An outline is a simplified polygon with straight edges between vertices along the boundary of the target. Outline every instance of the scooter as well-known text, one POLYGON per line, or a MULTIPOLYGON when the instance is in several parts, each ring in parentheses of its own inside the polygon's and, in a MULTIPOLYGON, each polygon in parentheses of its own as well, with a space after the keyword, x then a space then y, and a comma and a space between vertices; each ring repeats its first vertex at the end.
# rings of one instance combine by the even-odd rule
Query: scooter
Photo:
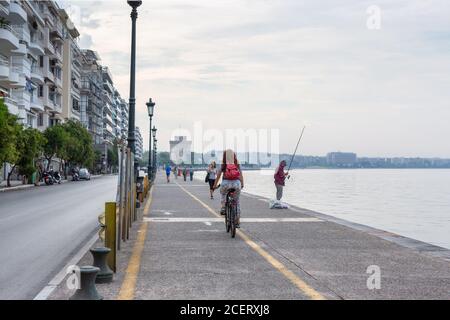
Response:
POLYGON ((72 176, 72 181, 80 181, 79 177, 79 173, 78 172, 74 172, 72 176))
POLYGON ((54 183, 54 179, 52 174, 50 173, 52 172, 45 171, 43 174, 43 179, 46 185, 53 185, 54 183))
POLYGON ((55 183, 60 184, 61 184, 61 179, 62 181, 60 173, 57 171, 53 173, 53 178, 55 183))

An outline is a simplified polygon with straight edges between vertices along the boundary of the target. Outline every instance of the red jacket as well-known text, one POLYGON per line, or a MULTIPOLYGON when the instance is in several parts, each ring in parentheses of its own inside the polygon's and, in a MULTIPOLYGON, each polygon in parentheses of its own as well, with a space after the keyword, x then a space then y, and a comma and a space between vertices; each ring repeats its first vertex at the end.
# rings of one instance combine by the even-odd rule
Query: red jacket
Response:
POLYGON ((275 180, 275 184, 284 186, 285 185, 285 181, 286 177, 284 171, 284 165, 280 165, 277 170, 274 176, 275 180))

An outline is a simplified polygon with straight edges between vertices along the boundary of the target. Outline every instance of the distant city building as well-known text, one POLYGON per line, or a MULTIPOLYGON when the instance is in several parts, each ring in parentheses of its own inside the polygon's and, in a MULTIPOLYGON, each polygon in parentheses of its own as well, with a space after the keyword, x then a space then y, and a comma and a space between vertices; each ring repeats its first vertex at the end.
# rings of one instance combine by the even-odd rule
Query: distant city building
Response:
POLYGON ((142 160, 143 156, 143 140, 139 127, 136 127, 135 132, 135 158, 139 159, 137 160, 142 160))
POLYGON ((170 144, 170 160, 176 164, 191 164, 191 155, 192 141, 190 141, 184 136, 177 136, 173 138, 175 139, 169 142, 170 144))
POLYGON ((357 162, 357 155, 354 153, 334 152, 332 152, 327 154, 327 164, 332 166, 345 167, 350 167, 354 166, 357 162))

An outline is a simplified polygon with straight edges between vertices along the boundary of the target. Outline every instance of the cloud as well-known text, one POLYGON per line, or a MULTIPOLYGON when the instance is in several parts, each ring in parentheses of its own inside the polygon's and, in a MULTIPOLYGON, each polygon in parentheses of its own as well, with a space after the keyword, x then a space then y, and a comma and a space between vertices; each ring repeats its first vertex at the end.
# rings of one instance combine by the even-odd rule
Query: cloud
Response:
MULTIPOLYGON (((442 136, 450 136, 450 127, 441 120, 450 118, 450 58, 448 54, 450 47, 450 7, 445 0, 402 0, 396 1, 380 0, 376 3, 381 9, 381 30, 371 31, 366 28, 367 8, 374 3, 366 0, 324 1, 273 0, 260 1, 155 0, 145 2, 139 9, 138 27, 137 96, 137 125, 146 131, 148 127, 145 104, 150 96, 156 101, 155 117, 161 149, 166 150, 171 132, 181 124, 189 126, 198 119, 219 129, 226 129, 230 117, 235 127, 276 126, 281 128, 281 150, 288 153, 295 144, 299 125, 306 121, 314 123, 302 152, 320 155, 333 150, 349 150, 364 155, 387 155, 450 156, 450 150, 443 143, 442 136), (426 134, 417 129, 421 123, 425 125, 426 134)), ((119 91, 127 98, 129 81, 130 33, 129 6, 123 1, 73 1, 81 6, 84 23, 79 28, 83 36, 80 42, 99 52, 103 63, 109 66, 119 91)))

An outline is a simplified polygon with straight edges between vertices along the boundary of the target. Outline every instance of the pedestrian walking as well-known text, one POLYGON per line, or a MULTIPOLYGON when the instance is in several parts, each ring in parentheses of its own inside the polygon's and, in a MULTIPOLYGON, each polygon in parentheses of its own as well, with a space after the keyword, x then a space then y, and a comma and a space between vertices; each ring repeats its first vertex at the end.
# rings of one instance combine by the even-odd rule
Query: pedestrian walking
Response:
POLYGON ((194 173, 194 169, 191 167, 189 170, 190 181, 192 182, 193 180, 194 173))
POLYGON ((184 167, 182 172, 184 181, 186 181, 187 173, 187 169, 188 168, 184 167))
POLYGON ((165 170, 166 171, 167 183, 170 183, 170 175, 172 171, 170 164, 167 164, 165 170))
POLYGON ((209 183, 210 193, 210 194, 211 199, 214 199, 214 195, 213 197, 214 191, 214 185, 216 180, 217 174, 217 168, 215 160, 214 162, 213 160, 209 166, 208 165, 206 180, 205 178, 205 182, 209 183))
POLYGON ((276 188, 276 197, 279 202, 282 199, 283 195, 283 189, 285 185, 285 181, 286 177, 289 174, 284 172, 284 168, 286 167, 286 161, 282 160, 284 161, 281 161, 274 175, 275 184, 276 188))

